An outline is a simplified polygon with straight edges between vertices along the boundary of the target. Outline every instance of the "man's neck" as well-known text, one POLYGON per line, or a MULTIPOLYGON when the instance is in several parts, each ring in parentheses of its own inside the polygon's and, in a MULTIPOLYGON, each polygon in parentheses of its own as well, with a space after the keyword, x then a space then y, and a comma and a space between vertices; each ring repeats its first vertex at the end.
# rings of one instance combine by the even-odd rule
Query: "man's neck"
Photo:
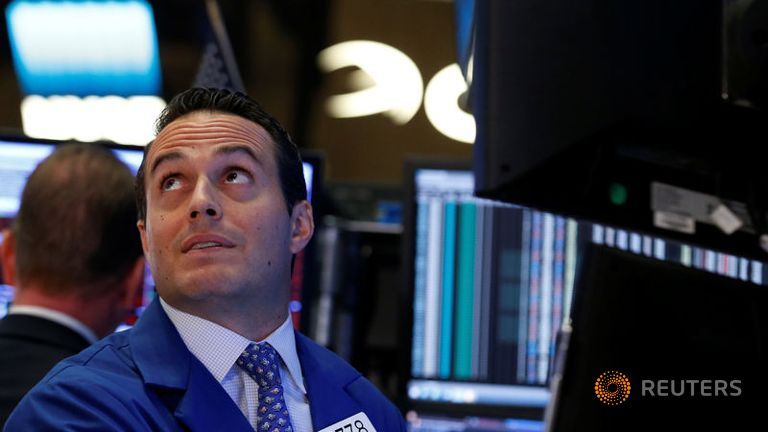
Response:
POLYGON ((97 298, 85 300, 80 296, 71 293, 67 293, 52 295, 45 292, 33 284, 31 284, 17 289, 14 296, 13 305, 18 306, 35 306, 45 308, 65 314, 79 321, 92 330, 98 337, 102 337, 109 333, 112 329, 105 329, 99 316, 105 309, 109 310, 104 298, 97 298))
POLYGON ((176 309, 212 322, 230 330, 250 340, 255 341, 263 340, 286 321, 288 313, 288 304, 285 302, 267 307, 261 306, 243 306, 243 302, 219 301, 210 298, 203 302, 190 303, 168 298, 161 296, 165 302, 176 309))

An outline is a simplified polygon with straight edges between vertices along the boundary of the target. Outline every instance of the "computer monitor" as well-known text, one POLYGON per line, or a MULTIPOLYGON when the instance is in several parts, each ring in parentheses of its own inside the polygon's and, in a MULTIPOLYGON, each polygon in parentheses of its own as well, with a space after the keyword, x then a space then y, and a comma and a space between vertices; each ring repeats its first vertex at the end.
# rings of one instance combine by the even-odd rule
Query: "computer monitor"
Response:
POLYGON ((768 232, 765 215, 768 179, 763 165, 768 156, 768 104, 764 42, 768 29, 764 2, 748 0, 676 0, 598 0, 590 1, 487 0, 475 2, 472 25, 474 41, 470 103, 478 130, 472 154, 478 195, 662 236, 757 259, 764 255, 758 238, 768 232), (708 203, 723 204, 744 223, 736 232, 720 228, 718 213, 711 218, 708 203), (676 208, 650 190, 657 182, 674 187, 676 208), (685 219, 682 229, 661 221, 668 216, 685 219))
POLYGON ((564 367, 555 374, 554 401, 548 414, 548 432, 626 430, 630 431, 665 430, 749 430, 765 422, 763 410, 768 375, 765 366, 768 362, 768 317, 768 289, 753 283, 629 253, 609 247, 591 244, 585 252, 576 288, 572 318, 572 331, 558 356, 564 367))
POLYGON ((762 284, 766 281, 766 266, 753 260, 677 243, 642 234, 473 196, 474 179, 468 162, 411 161, 406 167, 404 219, 404 304, 407 308, 404 340, 411 341, 403 366, 404 386, 401 390, 411 430, 544 431, 544 412, 550 401, 550 387, 558 341, 558 333, 571 308, 575 282, 587 244, 595 243, 659 261, 667 261, 736 279, 762 284))

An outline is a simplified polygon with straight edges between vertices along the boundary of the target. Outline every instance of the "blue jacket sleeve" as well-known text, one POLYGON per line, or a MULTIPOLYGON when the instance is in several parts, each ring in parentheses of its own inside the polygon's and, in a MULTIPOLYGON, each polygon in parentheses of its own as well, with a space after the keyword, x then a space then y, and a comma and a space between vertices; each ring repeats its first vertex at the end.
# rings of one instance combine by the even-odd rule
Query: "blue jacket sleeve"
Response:
POLYGON ((121 394, 116 386, 106 386, 96 380, 91 380, 75 374, 68 374, 64 372, 42 382, 32 389, 21 401, 8 420, 3 430, 8 432, 49 431, 169 431, 168 425, 154 421, 152 413, 154 406, 139 399, 132 400, 127 394, 121 394))

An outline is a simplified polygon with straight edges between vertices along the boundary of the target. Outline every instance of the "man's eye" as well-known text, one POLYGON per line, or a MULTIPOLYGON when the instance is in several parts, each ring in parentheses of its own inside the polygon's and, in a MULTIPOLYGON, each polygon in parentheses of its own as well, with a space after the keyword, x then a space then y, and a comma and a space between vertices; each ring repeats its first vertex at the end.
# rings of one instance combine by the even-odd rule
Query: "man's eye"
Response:
POLYGON ((225 176, 225 182, 230 183, 236 184, 240 184, 247 183, 250 179, 248 175, 241 170, 233 170, 228 172, 225 176))
POLYGON ((162 190, 165 191, 169 191, 177 189, 181 187, 181 183, 178 178, 174 177, 167 177, 169 178, 164 179, 162 183, 162 190))

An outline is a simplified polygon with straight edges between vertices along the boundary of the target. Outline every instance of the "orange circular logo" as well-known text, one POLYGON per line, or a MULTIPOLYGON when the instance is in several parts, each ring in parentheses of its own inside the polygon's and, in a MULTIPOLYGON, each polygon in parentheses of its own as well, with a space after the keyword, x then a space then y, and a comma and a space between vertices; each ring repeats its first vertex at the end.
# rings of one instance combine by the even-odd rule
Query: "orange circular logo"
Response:
POLYGON ((601 374, 597 379, 595 383, 595 392, 598 399, 605 404, 610 405, 617 405, 623 403, 629 396, 631 387, 629 379, 623 374, 617 371, 608 371, 601 374))

